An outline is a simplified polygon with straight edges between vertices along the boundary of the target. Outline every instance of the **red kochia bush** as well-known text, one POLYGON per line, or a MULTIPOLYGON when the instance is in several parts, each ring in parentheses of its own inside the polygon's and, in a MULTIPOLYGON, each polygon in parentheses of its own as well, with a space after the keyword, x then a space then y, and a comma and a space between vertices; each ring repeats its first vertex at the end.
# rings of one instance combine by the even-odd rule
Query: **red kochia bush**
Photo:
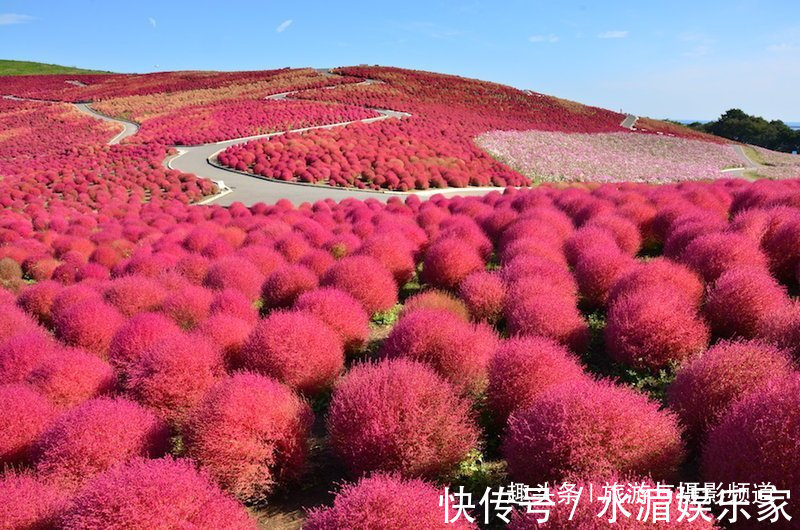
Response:
POLYGON ((58 282, 47 280, 30 286, 21 293, 17 300, 17 305, 35 318, 43 325, 50 325, 52 321, 51 311, 54 299, 63 287, 58 282))
POLYGON ((318 276, 310 269, 302 265, 288 264, 277 269, 268 276, 261 288, 261 295, 265 308, 269 309, 286 308, 290 307, 300 295, 317 287, 318 283, 318 276))
POLYGON ((234 316, 250 323, 255 323, 258 319, 258 312, 252 302, 247 299, 243 294, 236 290, 232 289, 219 291, 213 299, 210 308, 211 315, 224 314, 234 316))
POLYGON ((584 252, 577 261, 574 273, 578 283, 580 292, 586 304, 593 308, 603 307, 607 304, 610 292, 613 286, 622 275, 636 263, 635 259, 615 248, 594 247, 584 252))
POLYGON ((14 336, 4 342, 0 343, 0 384, 24 382, 31 372, 45 359, 57 349, 57 343, 44 333, 38 330, 31 332, 24 332, 14 336))
POLYGON ((335 498, 332 507, 311 509, 303 530, 363 530, 379 528, 383 530, 406 530, 410 528, 423 528, 427 530, 444 530, 451 529, 460 530, 477 529, 476 525, 467 521, 466 517, 460 517, 455 523, 444 523, 444 511, 439 505, 440 490, 433 484, 417 479, 404 479, 396 475, 388 475, 379 473, 363 479, 356 483, 344 485, 335 498))
POLYGON ((480 271, 467 276, 461 283, 459 289, 459 295, 466 305, 473 319, 493 323, 501 318, 506 297, 506 287, 500 275, 494 272, 480 271))
POLYGON ((14 335, 26 332, 38 331, 40 329, 32 319, 25 312, 13 305, 0 306, 0 344, 14 335))
POLYGON ((405 476, 436 477, 453 469, 476 445, 478 433, 471 419, 469 402, 459 397, 451 386, 426 365, 402 359, 355 366, 337 385, 333 394, 327 420, 331 446, 351 474, 357 476, 370 471, 396 471, 405 476))
POLYGON ((484 324, 477 325, 466 322, 447 311, 432 309, 418 309, 402 317, 384 341, 380 351, 381 355, 391 358, 405 358, 426 363, 455 386, 469 392, 478 392, 485 386, 487 376, 486 372, 489 359, 497 345, 498 339, 493 330, 484 324))
POLYGON ((0 469, 8 464, 13 464, 27 461, 30 457, 31 445, 55 413, 54 409, 47 399, 39 393, 31 386, 23 384, 1 384, 0 389, 0 407, 3 417, 3 427, 0 431, 0 469))
POLYGON ((200 473, 186 460, 167 458, 152 460, 138 459, 103 473, 87 484, 72 501, 60 520, 61 527, 66 530, 81 530, 91 528, 110 530, 146 530, 156 528, 190 528, 194 530, 254 530, 258 527, 248 515, 244 507, 221 491, 206 474, 200 473))
POLYGON ((82 348, 102 357, 106 356, 114 334, 124 321, 123 317, 116 309, 105 303, 98 300, 88 300, 72 305, 61 314, 57 315, 55 324, 56 333, 60 339, 69 345, 82 348))
MULTIPOLYGON (((575 502, 558 502, 558 495, 554 496, 555 505, 548 507, 548 520, 539 524, 540 513, 517 510, 513 514, 507 530, 537 530, 541 528, 552 530, 606 530, 610 528, 624 530, 640 530, 644 528, 658 530, 672 530, 676 528, 697 530, 718 528, 715 522, 706 520, 701 514, 691 522, 688 517, 678 522, 682 509, 693 515, 700 510, 699 506, 684 503, 679 496, 679 492, 670 487, 671 495, 668 507, 670 515, 669 521, 665 521, 659 513, 657 522, 653 522, 657 517, 654 511, 642 513, 639 510, 646 509, 640 501, 647 491, 656 491, 657 484, 649 478, 628 477, 612 474, 607 476, 590 479, 573 480, 575 492, 582 491, 580 498, 575 502), (630 514, 626 515, 621 510, 630 514)), ((713 518, 707 506, 703 508, 707 517, 713 518)), ((662 483, 660 491, 664 491, 662 483)))
POLYGON ((143 353, 159 342, 172 335, 180 334, 181 330, 173 320, 164 315, 155 313, 142 313, 133 317, 124 323, 113 336, 109 349, 108 357, 111 364, 117 369, 123 372, 127 371, 128 367, 141 357, 143 353))
POLYGON ((67 499, 64 493, 58 487, 39 480, 31 474, 18 474, 7 470, 0 480, 0 529, 7 530, 41 530, 53 528, 57 528, 57 518, 67 503, 67 499))
POLYGON ((218 348, 202 336, 179 333, 168 336, 158 341, 141 355, 127 370, 126 390, 134 399, 154 410, 163 418, 172 423, 179 423, 190 408, 196 404, 224 373, 222 354, 218 348))
POLYGON ((133 402, 124 399, 97 398, 86 402, 59 415, 38 438, 34 448, 36 470, 43 478, 68 489, 79 487, 94 476, 115 465, 135 457, 156 457, 164 454, 169 447, 169 429, 156 415, 133 402))
POLYGON ((686 248, 681 256, 681 261, 699 273, 706 282, 713 282, 724 272, 735 267, 744 266, 765 269, 767 268, 767 261, 757 244, 747 237, 734 233, 716 233, 701 236, 693 240, 686 248))
POLYGON ((791 301, 785 289, 764 269, 736 268, 723 273, 712 285, 708 293, 704 309, 714 332, 723 337, 737 337, 753 338, 763 331, 777 315, 790 310, 791 301))
POLYGON ((401 315, 405 315, 410 313, 419 309, 433 309, 446 311, 465 321, 470 321, 470 313, 463 301, 459 299, 447 292, 435 289, 428 289, 412 296, 405 301, 402 310, 401 315))
POLYGON ((94 355, 77 349, 63 349, 48 356, 39 365, 28 377, 28 381, 35 386, 58 407, 63 408, 71 407, 89 399, 111 391, 116 383, 116 377, 110 364, 94 355))
MULTIPOLYGON (((774 379, 743 396, 721 418, 719 424, 710 431, 701 456, 701 474, 704 480, 725 483, 740 482, 758 484, 769 482, 779 489, 789 489, 792 500, 800 496, 800 456, 798 452, 800 436, 800 374, 794 373, 783 378, 774 379)), ((795 521, 800 512, 790 500, 785 510, 793 519, 790 523, 781 518, 776 528, 796 528, 795 521)))
POLYGON ((369 316, 358 301, 346 292, 338 289, 323 287, 301 294, 297 299, 293 307, 296 310, 309 312, 326 324, 332 330, 338 334, 344 346, 346 352, 354 352, 360 350, 366 343, 369 337, 369 316))
POLYGON ((189 285, 172 292, 167 295, 164 299, 161 307, 161 311, 172 318, 182 329, 192 329, 195 327, 208 316, 213 298, 213 293, 207 289, 197 286, 189 285))
POLYGON ((490 360, 488 372, 489 382, 487 393, 488 402, 491 409, 498 417, 498 423, 503 425, 510 414, 519 408, 527 406, 544 391, 557 384, 581 379, 587 376, 576 357, 559 344, 551 340, 539 337, 510 338, 501 344, 490 360))
POLYGON ((616 361, 632 366, 638 369, 657 370, 667 366, 671 363, 681 363, 706 348, 709 340, 708 326, 698 315, 688 300, 669 286, 654 286, 647 288, 642 288, 616 298, 609 310, 605 332, 605 341, 608 354, 616 361))
POLYGON ((157 310, 164 298, 164 289, 157 281, 145 276, 130 275, 114 279, 108 283, 103 292, 105 300, 119 310, 123 315, 128 317, 141 312, 157 310))
POLYGON ((370 256, 378 260, 391 272, 399 286, 405 285, 412 277, 415 271, 415 266, 413 250, 401 234, 389 234, 374 235, 366 239, 355 254, 370 256))
POLYGON ((252 263, 244 258, 236 257, 226 257, 215 262, 210 266, 204 280, 206 286, 213 289, 220 290, 230 288, 238 290, 251 300, 258 298, 260 290, 264 277, 260 270, 252 263))
POLYGON ((584 380, 571 382, 553 387, 541 394, 527 407, 516 411, 509 418, 506 432, 503 439, 502 451, 508 463, 509 473, 513 480, 529 484, 560 480, 569 476, 613 473, 651 475, 654 479, 667 480, 674 478, 684 454, 678 422, 673 414, 659 410, 659 405, 632 389, 608 383, 584 380))
POLYGON ((422 281, 434 287, 456 290, 463 279, 472 273, 484 269, 483 259, 475 248, 460 240, 452 238, 445 238, 437 241, 428 248, 423 262, 422 281))
POLYGON ((508 331, 513 335, 529 335, 540 336, 552 339, 568 347, 575 353, 582 354, 588 349, 589 335, 588 326, 575 305, 575 301, 560 294, 544 294, 526 295, 513 296, 506 305, 505 312, 508 331))
POLYGON ((245 344, 242 353, 243 366, 247 369, 273 377, 306 394, 314 394, 330 386, 343 368, 344 358, 342 343, 338 335, 313 314, 303 311, 275 311, 258 323, 245 344))
POLYGON ((221 351, 226 367, 235 367, 241 365, 241 352, 253 328, 253 324, 237 317, 226 313, 220 313, 211 316, 200 324, 195 331, 206 338, 221 351))
POLYGON ((690 438, 698 440, 723 416, 731 404, 742 395, 757 388, 772 378, 785 375, 793 370, 792 361, 787 353, 763 342, 755 341, 743 341, 739 342, 721 342, 712 347, 704 354, 682 368, 668 389, 667 395, 670 407, 676 411, 690 438))
POLYGON ((766 234, 763 240, 763 248, 769 259, 770 268, 777 278, 784 282, 789 283, 795 281, 795 272, 800 261, 800 225, 800 219, 795 213, 795 218, 788 220, 775 229, 772 233, 766 234))
POLYGON ((616 281, 609 295, 610 303, 622 295, 643 288, 660 285, 671 288, 687 297, 694 307, 699 307, 703 299, 704 291, 704 286, 702 281, 696 273, 684 265, 665 258, 660 257, 648 261, 635 264, 616 281))
POLYGON ((245 501, 262 501, 271 493, 274 487, 298 476, 305 462, 307 454, 307 440, 313 417, 310 407, 287 387, 270 378, 247 372, 241 372, 219 382, 203 399, 190 414, 184 429, 184 440, 188 456, 195 460, 226 490, 245 501))
POLYGON ((347 292, 360 302, 368 314, 390 309, 397 303, 398 288, 391 273, 377 260, 368 256, 351 256, 340 260, 328 270, 321 280, 321 285, 337 288, 347 292))

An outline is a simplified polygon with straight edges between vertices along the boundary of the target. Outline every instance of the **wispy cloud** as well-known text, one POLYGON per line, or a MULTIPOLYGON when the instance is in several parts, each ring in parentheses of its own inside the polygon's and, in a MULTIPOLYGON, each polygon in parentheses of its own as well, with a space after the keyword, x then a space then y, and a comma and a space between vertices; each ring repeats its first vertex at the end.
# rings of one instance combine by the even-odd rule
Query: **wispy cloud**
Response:
POLYGON ((293 23, 293 19, 289 19, 284 21, 279 25, 277 26, 276 31, 277 33, 281 33, 288 29, 291 24, 293 23))
POLYGON ((154 28, 156 28, 157 24, 156 18, 150 17, 148 19, 149 24, 154 28))
POLYGON ((767 47, 767 51, 774 53, 783 53, 792 52, 798 50, 798 46, 792 44, 786 43, 780 43, 778 44, 774 44, 767 47))
POLYGON ((27 15, 22 14, 6 13, 0 13, 0 25, 10 25, 21 24, 29 22, 35 19, 34 17, 27 15))
POLYGON ((598 34, 598 38, 603 39, 619 39, 628 37, 630 31, 624 30, 611 30, 609 31, 602 32, 598 34))
POLYGON ((544 35, 540 34, 538 35, 532 35, 528 37, 528 40, 533 43, 554 43, 559 42, 560 38, 553 34, 544 35))

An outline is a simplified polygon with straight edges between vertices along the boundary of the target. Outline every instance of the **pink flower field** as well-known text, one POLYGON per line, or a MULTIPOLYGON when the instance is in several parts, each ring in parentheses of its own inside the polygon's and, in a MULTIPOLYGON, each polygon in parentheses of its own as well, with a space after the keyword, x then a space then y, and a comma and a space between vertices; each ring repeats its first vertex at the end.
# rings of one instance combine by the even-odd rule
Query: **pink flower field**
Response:
POLYGON ((624 132, 586 134, 543 131, 493 131, 480 136, 476 142, 497 159, 530 178, 538 181, 655 182, 672 182, 694 180, 709 180, 724 177, 723 169, 743 166, 742 162, 730 146, 685 138, 647 134, 632 134, 624 132))

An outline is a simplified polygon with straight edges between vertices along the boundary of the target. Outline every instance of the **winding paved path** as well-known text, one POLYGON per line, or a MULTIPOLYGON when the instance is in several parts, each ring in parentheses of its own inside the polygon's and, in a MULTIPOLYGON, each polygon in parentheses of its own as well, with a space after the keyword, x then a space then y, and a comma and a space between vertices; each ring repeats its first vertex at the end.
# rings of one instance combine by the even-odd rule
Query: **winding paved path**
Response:
POLYGON ((626 114, 625 118, 620 124, 621 127, 633 130, 636 122, 639 118, 635 115, 631 114, 626 114))

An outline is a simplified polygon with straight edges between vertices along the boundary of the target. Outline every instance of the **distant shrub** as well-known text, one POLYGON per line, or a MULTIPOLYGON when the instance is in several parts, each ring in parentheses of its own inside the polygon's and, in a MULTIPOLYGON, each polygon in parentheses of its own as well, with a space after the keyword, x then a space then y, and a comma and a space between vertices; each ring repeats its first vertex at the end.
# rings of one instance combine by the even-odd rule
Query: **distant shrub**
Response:
POLYGON ((412 248, 402 237, 394 234, 382 234, 368 237, 356 252, 357 255, 371 256, 381 262, 392 274, 397 284, 401 286, 408 282, 415 273, 415 263, 412 248))
POLYGON ((277 269, 268 276, 261 289, 261 295, 265 308, 270 309, 288 308, 292 306, 297 298, 305 292, 315 289, 318 285, 318 276, 310 269, 302 265, 287 264, 277 269))
POLYGON ((451 386, 426 365, 402 359, 356 366, 337 384, 332 397, 327 420, 331 447, 353 477, 372 471, 398 472, 407 477, 415 476, 436 477, 452 470, 476 445, 478 432, 471 419, 469 403, 458 396, 451 386))
POLYGON ((369 316, 358 301, 346 292, 335 288, 322 287, 302 294, 296 299, 293 309, 310 313, 326 324, 329 328, 338 334, 344 346, 345 352, 354 352, 360 350, 366 343, 369 338, 370 331, 369 324, 369 316))
POLYGON ((558 481, 570 476, 616 473, 626 474, 649 475, 658 480, 674 479, 684 454, 677 419, 670 413, 659 410, 659 405, 632 389, 605 382, 575 381, 552 387, 539 395, 530 405, 513 413, 509 418, 506 432, 503 438, 502 452, 508 463, 510 476, 513 480, 530 484, 539 481, 558 481))
POLYGON ((223 258, 214 262, 209 268, 204 279, 204 285, 214 290, 234 289, 238 290, 251 300, 257 299, 259 295, 264 276, 260 270, 249 261, 243 258, 233 256, 223 258))
POLYGON ((197 461, 223 488, 242 500, 251 501, 263 501, 276 486, 298 477, 307 456, 307 439, 313 418, 310 407, 287 387, 270 378, 247 372, 241 372, 222 380, 210 391, 190 414, 185 426, 184 433, 187 455, 197 461))
POLYGON ((369 315, 392 308, 397 302, 398 288, 391 273, 379 262, 375 259, 367 256, 354 256, 344 258, 339 261, 326 272, 320 282, 322 286, 338 288, 348 293, 360 302, 369 315))

